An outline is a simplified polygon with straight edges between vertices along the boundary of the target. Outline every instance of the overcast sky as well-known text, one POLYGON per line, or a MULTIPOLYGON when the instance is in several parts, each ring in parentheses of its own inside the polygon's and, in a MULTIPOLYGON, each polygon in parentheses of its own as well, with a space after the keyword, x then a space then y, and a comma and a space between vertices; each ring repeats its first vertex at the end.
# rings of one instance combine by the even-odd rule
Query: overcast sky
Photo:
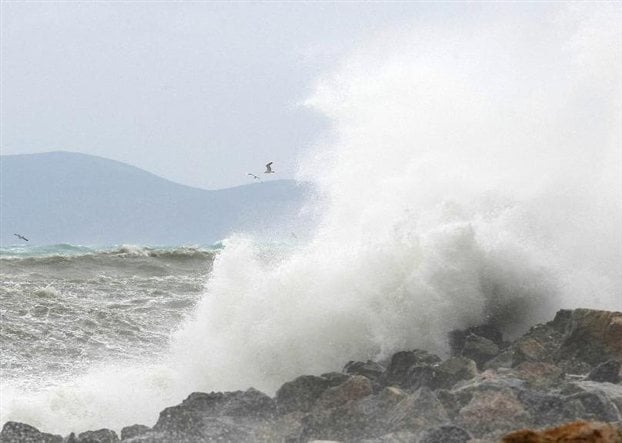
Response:
POLYGON ((126 162, 181 183, 211 189, 248 183, 247 172, 261 172, 266 161, 275 161, 276 178, 293 178, 300 155, 327 130, 327 121, 302 105, 322 73, 333 70, 342 56, 378 33, 421 20, 429 21, 476 10, 478 6, 420 3, 292 3, 138 2, 2 2, 2 91, 1 142, 2 154, 30 153, 63 150, 93 154, 126 162))

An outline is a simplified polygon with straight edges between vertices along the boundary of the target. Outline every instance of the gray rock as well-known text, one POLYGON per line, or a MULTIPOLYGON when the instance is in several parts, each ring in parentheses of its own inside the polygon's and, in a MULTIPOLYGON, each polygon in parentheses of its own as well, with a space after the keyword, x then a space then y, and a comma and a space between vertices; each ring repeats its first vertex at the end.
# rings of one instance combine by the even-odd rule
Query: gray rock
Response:
POLYGON ((451 425, 444 425, 424 431, 417 443, 466 443, 471 439, 471 435, 467 431, 460 427, 451 425))
POLYGON ((4 425, 0 434, 0 442, 5 443, 16 443, 20 442, 27 443, 62 443, 63 439, 62 436, 41 432, 36 428, 27 424, 11 421, 7 421, 4 425))
POLYGON ((462 351, 462 356, 473 360, 479 369, 482 369, 485 363, 498 355, 500 351, 499 346, 492 341, 484 337, 471 333, 466 337, 462 351))
POLYGON ((478 373, 475 362, 470 359, 462 357, 451 357, 434 367, 434 372, 430 387, 433 389, 449 389, 460 381, 467 380, 474 378, 478 373))
POLYGON ((393 355, 389 364, 386 370, 379 379, 380 383, 386 386, 393 385, 401 387, 406 387, 412 383, 409 379, 409 370, 414 366, 430 366, 440 362, 441 360, 438 356, 422 350, 415 350, 413 351, 405 351, 399 352, 393 355))
POLYGON ((147 426, 139 424, 134 425, 125 427, 121 430, 121 440, 123 441, 146 433, 152 430, 147 426))
POLYGON ((622 362, 618 360, 609 360, 603 363, 602 363, 595 368, 588 374, 587 379, 593 381, 600 382, 619 383, 621 379, 620 374, 622 366, 622 362))
POLYGON ((449 418, 445 409, 434 393, 429 388, 421 388, 398 403, 389 413, 389 425, 392 431, 409 431, 416 432, 426 428, 447 423, 449 418))
POLYGON ((296 411, 301 411, 306 412, 310 410, 323 392, 331 386, 331 382, 323 377, 312 376, 302 376, 295 379, 282 385, 276 393, 275 400, 277 408, 279 414, 285 414, 296 411))
POLYGON ((467 337, 472 334, 485 338, 496 344, 498 348, 503 347, 503 338, 502 334, 496 326, 492 325, 481 325, 479 326, 471 327, 464 330, 454 330, 449 333, 449 342, 451 351, 451 355, 456 356, 462 355, 462 353, 465 343, 467 337))
POLYGON ((107 429, 102 429, 94 431, 87 431, 79 434, 76 440, 76 443, 117 443, 120 441, 118 436, 115 431, 107 429))
POLYGON ((368 360, 367 362, 353 361, 348 362, 345 366, 343 371, 347 374, 354 375, 361 375, 366 377, 371 380, 375 380, 381 376, 384 371, 384 367, 378 363, 368 360))

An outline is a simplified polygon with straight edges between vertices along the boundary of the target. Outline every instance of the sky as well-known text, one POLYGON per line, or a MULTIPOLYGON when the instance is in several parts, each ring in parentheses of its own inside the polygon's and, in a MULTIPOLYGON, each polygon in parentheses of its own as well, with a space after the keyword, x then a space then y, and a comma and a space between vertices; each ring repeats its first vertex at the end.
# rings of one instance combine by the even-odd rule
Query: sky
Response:
POLYGON ((1 153, 5 155, 63 150, 96 155, 125 162, 177 182, 209 190, 249 183, 248 172, 261 173, 269 160, 277 172, 272 178, 294 178, 303 154, 328 132, 328 120, 304 104, 322 73, 333 70, 345 54, 388 29, 473 13, 481 6, 471 4, 318 2, 314 3, 275 2, 1 2, 1 153))

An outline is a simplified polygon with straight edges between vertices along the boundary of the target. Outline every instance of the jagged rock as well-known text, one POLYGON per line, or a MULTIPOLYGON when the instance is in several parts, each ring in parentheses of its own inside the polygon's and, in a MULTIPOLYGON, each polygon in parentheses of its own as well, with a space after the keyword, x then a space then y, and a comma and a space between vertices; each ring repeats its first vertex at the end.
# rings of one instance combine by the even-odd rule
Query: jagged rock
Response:
POLYGON ((356 375, 351 377, 343 383, 338 386, 327 389, 321 394, 314 407, 314 408, 325 409, 333 408, 344 404, 350 401, 360 399, 370 395, 373 393, 373 387, 370 380, 363 376, 356 375))
POLYGON ((351 376, 342 372, 330 372, 328 373, 321 374, 321 377, 329 381, 330 385, 330 387, 339 385, 340 384, 344 382, 351 376))
POLYGON ((498 346, 500 349, 503 345, 503 338, 502 334, 496 326, 492 325, 486 325, 486 324, 468 328, 464 330, 454 330, 449 333, 449 340, 451 355, 456 356, 461 356, 465 343, 466 338, 471 334, 488 339, 498 346))
POLYGON ((618 443, 622 441, 622 428, 608 423, 577 421, 578 422, 568 423, 561 426, 541 431, 526 429, 518 430, 504 436, 501 443, 560 443, 564 442, 604 443, 618 443))
POLYGON ((471 436, 467 431, 460 427, 451 425, 444 425, 424 431, 417 443, 466 443, 471 440, 471 436))
POLYGON ((489 369, 510 368, 512 367, 514 355, 514 349, 509 349, 499 353, 499 354, 487 362, 483 365, 482 369, 486 370, 489 369))
POLYGON ((344 373, 352 375, 361 375, 366 377, 371 380, 376 380, 383 373, 385 368, 378 363, 368 360, 367 362, 351 361, 346 364, 344 368, 344 373))
POLYGON ((469 403, 461 409, 457 420, 459 425, 463 426, 467 430, 475 437, 483 437, 489 435, 500 435, 518 427, 523 427, 529 425, 531 418, 512 390, 508 388, 502 388, 495 390, 483 390, 475 391, 469 403))
POLYGON ((121 433, 121 440, 127 440, 134 437, 144 434, 152 430, 147 426, 139 424, 134 424, 136 425, 129 426, 122 428, 121 433))
POLYGON ((462 350, 461 355, 474 361, 479 369, 482 369, 484 364, 499 354, 500 350, 498 345, 491 340, 472 333, 466 337, 462 350))
POLYGON ((286 414, 295 411, 309 411, 323 392, 331 386, 331 381, 323 377, 311 376, 301 376, 293 380, 282 385, 276 393, 275 400, 277 408, 279 414, 286 414))
POLYGON ((417 390, 414 394, 410 395, 398 403, 389 413, 389 426, 394 431, 403 431, 403 430, 416 432, 426 428, 447 423, 449 418, 445 409, 434 393, 429 389, 424 387, 417 390))
POLYGON ((603 363, 602 363, 595 368, 588 374, 587 379, 593 381, 600 382, 619 383, 622 379, 620 375, 621 370, 622 366, 622 361, 618 360, 609 360, 603 363))
POLYGON ((7 421, 4 425, 0 434, 0 443, 14 443, 18 442, 31 443, 62 443, 63 439, 62 436, 41 432, 36 428, 27 424, 11 421, 7 421))
POLYGON ((276 409, 273 399, 262 393, 252 388, 244 392, 240 391, 223 393, 193 393, 179 405, 167 408, 162 412, 152 431, 175 436, 175 438, 217 438, 238 440, 248 439, 251 432, 247 425, 263 420, 271 419, 276 413, 276 409))
POLYGON ((622 360, 622 312, 601 311, 586 309, 576 309, 571 312, 567 330, 559 351, 559 360, 576 360, 586 362, 593 367, 610 359, 622 360))
POLYGON ((590 381, 579 381, 577 382, 569 383, 574 392, 599 392, 606 396, 609 400, 615 404, 619 412, 622 413, 622 385, 617 385, 606 383, 601 383, 590 381))
POLYGON ((379 379, 380 383, 386 386, 391 385, 395 385, 401 387, 406 387, 411 384, 409 377, 409 371, 414 366, 430 366, 440 362, 440 357, 423 350, 415 350, 413 351, 407 351, 399 352, 393 355, 389 364, 386 370, 379 379))
POLYGON ((582 413, 584 412, 584 408, 577 402, 568 401, 564 396, 553 393, 546 393, 539 390, 524 390, 519 392, 517 396, 519 400, 532 417, 532 421, 535 426, 551 426, 574 420, 581 417, 582 413))
POLYGON ((434 367, 434 373, 431 382, 431 389, 448 389, 455 385, 458 381, 473 379, 478 373, 475 362, 470 359, 462 357, 451 357, 434 367))
POLYGON ((120 441, 118 436, 115 431, 107 429, 102 429, 94 431, 87 431, 79 434, 76 440, 76 443, 116 443, 120 441))
POLYGON ((418 443, 418 438, 416 433, 405 431, 403 431, 386 434, 379 437, 368 439, 364 439, 359 443, 418 443))
POLYGON ((532 327, 528 332, 514 342, 511 347, 513 354, 513 359, 512 366, 514 367, 526 361, 531 361, 551 363, 555 363, 558 352, 564 337, 564 334, 570 321, 572 311, 564 310, 559 310, 552 321, 532 327))

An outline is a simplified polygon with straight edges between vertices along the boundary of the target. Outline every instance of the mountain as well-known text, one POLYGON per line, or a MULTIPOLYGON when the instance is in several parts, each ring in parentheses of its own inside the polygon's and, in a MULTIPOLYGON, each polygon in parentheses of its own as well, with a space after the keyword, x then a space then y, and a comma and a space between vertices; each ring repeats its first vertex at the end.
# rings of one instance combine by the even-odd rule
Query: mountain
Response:
POLYGON ((13 233, 21 233, 37 244, 67 243, 74 244, 99 245, 128 243, 166 245, 213 243, 236 231, 273 232, 283 231, 287 236, 295 223, 309 186, 290 180, 275 180, 219 190, 205 190, 174 183, 143 170, 120 162, 89 155, 66 152, 0 156, 0 243, 4 245, 19 243, 13 233))

